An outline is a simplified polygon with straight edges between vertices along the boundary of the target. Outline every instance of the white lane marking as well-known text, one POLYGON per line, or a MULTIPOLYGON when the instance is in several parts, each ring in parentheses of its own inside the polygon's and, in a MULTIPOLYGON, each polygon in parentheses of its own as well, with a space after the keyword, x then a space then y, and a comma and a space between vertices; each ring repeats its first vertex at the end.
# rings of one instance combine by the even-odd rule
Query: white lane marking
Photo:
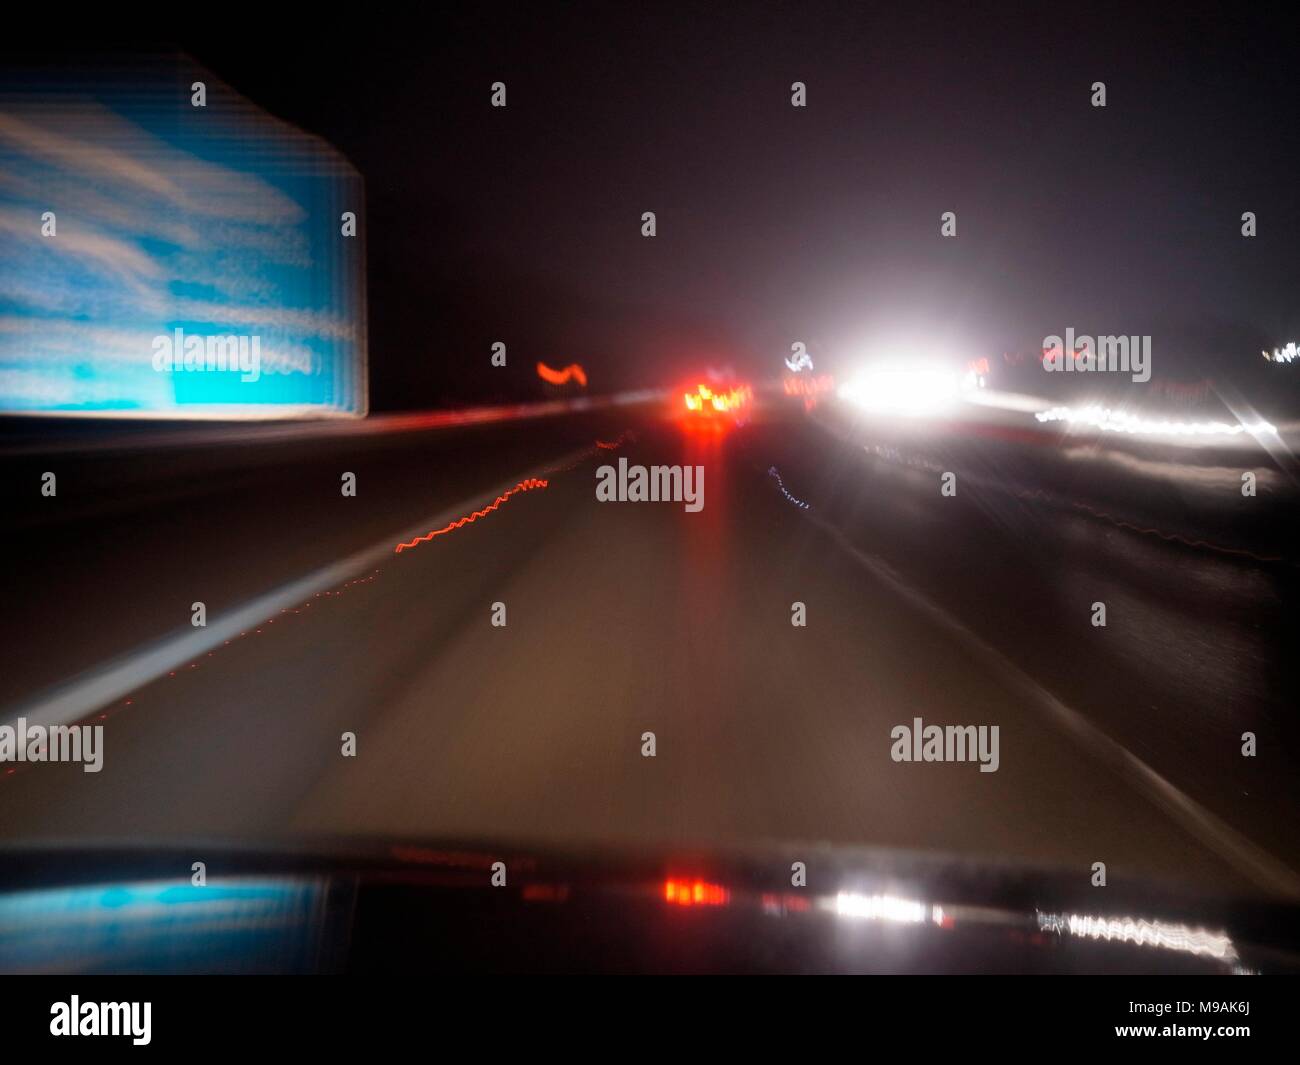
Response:
POLYGON ((1066 705, 1038 682, 931 599, 897 574, 887 563, 853 545, 842 531, 811 511, 806 516, 876 578, 929 619, 962 640, 1002 682, 1042 710, 1056 724, 1138 791, 1165 811, 1182 828, 1262 888, 1282 896, 1300 897, 1300 874, 1207 809, 1116 740, 1097 727, 1080 712, 1066 705))
POLYGON ((543 477, 552 467, 574 461, 591 452, 591 446, 583 446, 509 482, 502 487, 464 499, 415 524, 349 556, 281 586, 215 618, 206 627, 169 635, 147 646, 88 669, 69 682, 54 687, 26 701, 12 705, 0 713, 0 722, 10 723, 23 716, 30 725, 65 725, 75 723, 150 683, 278 615, 281 610, 296 607, 323 591, 331 590, 395 558, 394 546, 453 522, 527 477, 543 477))

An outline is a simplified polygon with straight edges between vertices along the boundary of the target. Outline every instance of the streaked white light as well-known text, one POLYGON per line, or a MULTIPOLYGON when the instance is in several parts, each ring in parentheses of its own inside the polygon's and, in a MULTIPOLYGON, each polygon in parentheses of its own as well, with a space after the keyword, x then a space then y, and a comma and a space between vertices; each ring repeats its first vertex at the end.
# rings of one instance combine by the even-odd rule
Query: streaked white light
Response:
POLYGON ((920 923, 926 920, 927 904, 918 900, 886 895, 865 895, 853 892, 838 892, 835 901, 835 910, 837 915, 848 918, 882 920, 903 923, 920 923))
POLYGON ((1237 960, 1238 954, 1230 938, 1225 934, 1143 919, 1094 917, 1073 914, 1057 915, 1039 913, 1039 930, 1059 933, 1064 932, 1092 939, 1117 940, 1141 946, 1148 946, 1174 950, 1199 956, 1206 955, 1225 960, 1237 960))
POLYGON ((915 415, 936 413, 948 409, 959 397, 959 381, 955 373, 935 367, 900 367, 873 368, 841 386, 836 393, 840 398, 864 410, 873 412, 915 415))
POLYGON ((1262 420, 1251 424, 1210 421, 1193 422, 1164 419, 1153 419, 1096 405, 1077 410, 1062 405, 1035 414, 1036 420, 1042 423, 1060 421, 1075 424, 1089 425, 1106 431, 1153 435, 1196 436, 1229 436, 1247 432, 1253 434, 1277 432, 1274 426, 1262 420))

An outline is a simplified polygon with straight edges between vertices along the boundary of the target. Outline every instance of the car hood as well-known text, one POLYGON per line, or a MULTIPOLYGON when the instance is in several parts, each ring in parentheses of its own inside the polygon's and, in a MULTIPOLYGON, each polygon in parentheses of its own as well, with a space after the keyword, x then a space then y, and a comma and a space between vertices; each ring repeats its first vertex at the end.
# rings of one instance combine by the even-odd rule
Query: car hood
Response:
POLYGON ((12 972, 401 972, 407 970, 533 972, 1232 973, 1300 971, 1300 930, 1294 901, 1251 898, 1211 898, 1152 884, 1097 888, 1054 871, 954 857, 825 845, 717 851, 556 848, 476 841, 342 841, 238 849, 219 842, 156 847, 41 847, 0 851, 0 969, 12 972))

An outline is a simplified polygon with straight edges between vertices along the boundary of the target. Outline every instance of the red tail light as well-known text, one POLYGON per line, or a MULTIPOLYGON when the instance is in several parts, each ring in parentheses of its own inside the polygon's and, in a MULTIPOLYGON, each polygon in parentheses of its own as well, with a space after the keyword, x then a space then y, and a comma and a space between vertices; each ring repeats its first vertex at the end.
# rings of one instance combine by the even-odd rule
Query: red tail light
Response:
POLYGON ((726 906, 729 901, 729 893, 725 887, 698 879, 694 880, 674 879, 665 880, 664 891, 664 898, 667 903, 682 906, 726 906))

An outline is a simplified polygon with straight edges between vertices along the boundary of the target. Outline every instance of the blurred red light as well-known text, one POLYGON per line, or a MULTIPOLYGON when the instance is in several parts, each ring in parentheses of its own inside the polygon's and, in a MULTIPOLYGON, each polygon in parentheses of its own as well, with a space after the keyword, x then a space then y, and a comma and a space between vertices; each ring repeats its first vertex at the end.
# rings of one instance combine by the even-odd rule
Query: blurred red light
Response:
POLYGON ((546 364, 539 361, 536 365, 537 374, 542 380, 554 385, 563 385, 572 380, 576 381, 578 385, 584 388, 587 386, 587 377, 583 368, 580 364, 574 363, 558 370, 552 368, 546 364))
POLYGON ((664 896, 666 902, 681 906, 726 906, 729 902, 729 893, 725 887, 701 880, 670 879, 665 881, 664 896))
POLYGON ((703 414, 736 412, 748 404, 752 398, 752 388, 747 384, 725 391, 715 391, 707 384, 699 383, 693 392, 689 391, 684 393, 683 398, 686 411, 703 414))

